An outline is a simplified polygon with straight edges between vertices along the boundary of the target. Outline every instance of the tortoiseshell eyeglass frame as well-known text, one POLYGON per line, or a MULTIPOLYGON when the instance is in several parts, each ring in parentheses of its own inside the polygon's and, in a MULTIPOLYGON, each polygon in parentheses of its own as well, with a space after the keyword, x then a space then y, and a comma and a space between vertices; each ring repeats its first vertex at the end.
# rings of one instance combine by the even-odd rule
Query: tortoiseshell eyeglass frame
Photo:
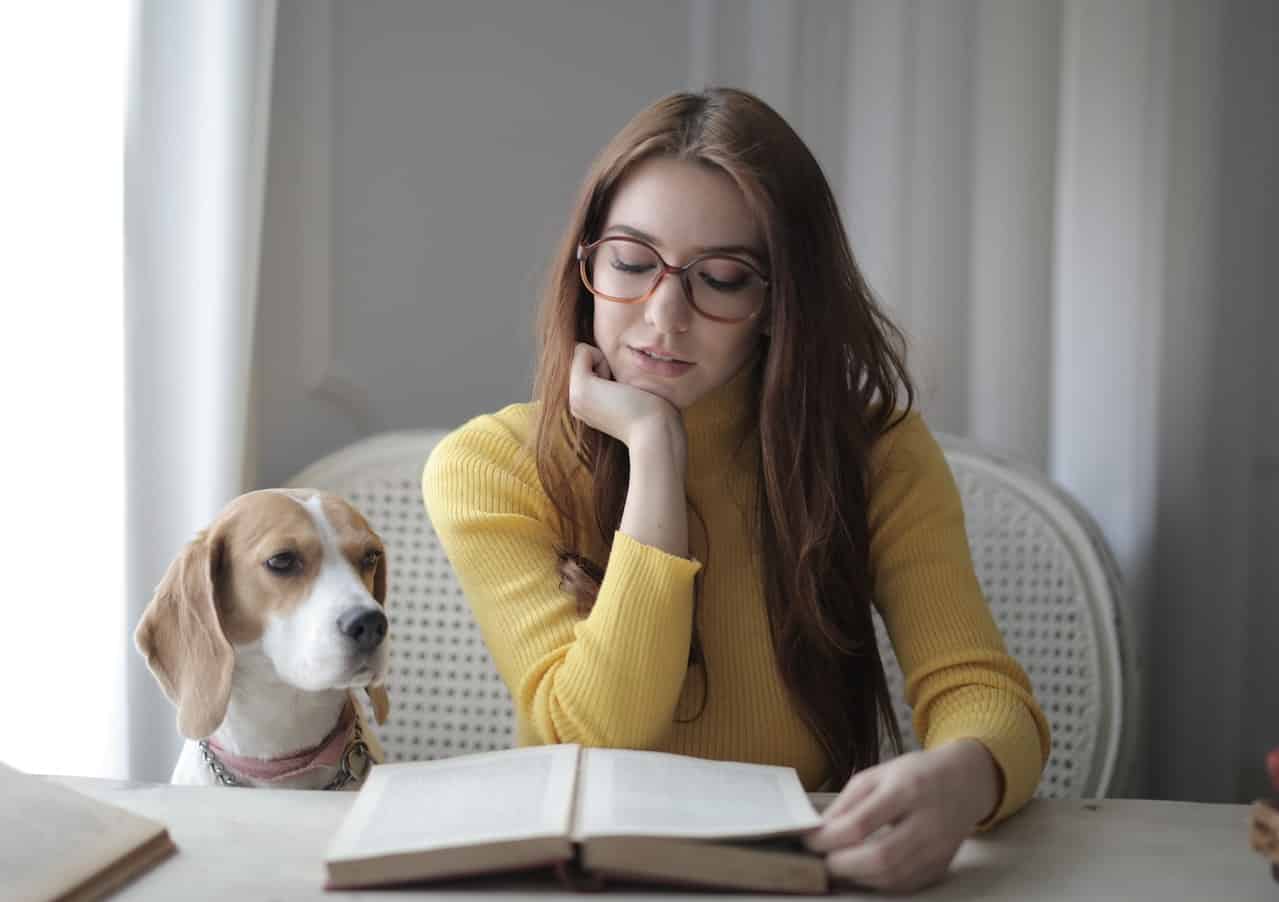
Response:
POLYGON ((728 324, 742 323, 757 318, 767 305, 767 291, 771 283, 769 277, 748 259, 731 254, 712 252, 696 256, 683 266, 679 267, 668 264, 657 250, 649 243, 640 239, 626 236, 609 235, 591 243, 577 245, 577 257, 582 282, 592 294, 612 302, 626 304, 638 304, 647 301, 655 292, 667 274, 678 276, 690 305, 699 315, 716 322, 728 324), (693 267, 708 259, 722 259, 729 260, 750 270, 761 282, 765 290, 763 297, 755 310, 743 317, 734 318, 718 316, 704 311, 697 305, 688 274, 693 267), (662 267, 646 294, 636 298, 620 298, 597 291, 592 285, 587 270, 587 260, 594 251, 606 242, 627 242, 643 247, 652 253, 662 267))

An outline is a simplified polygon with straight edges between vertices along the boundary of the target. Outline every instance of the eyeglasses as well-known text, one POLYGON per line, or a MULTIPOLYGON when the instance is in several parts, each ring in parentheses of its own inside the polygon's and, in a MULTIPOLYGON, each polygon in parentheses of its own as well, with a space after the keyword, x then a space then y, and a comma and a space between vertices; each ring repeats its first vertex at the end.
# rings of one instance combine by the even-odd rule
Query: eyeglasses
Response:
POLYGON ((634 304, 649 300, 666 274, 673 274, 679 277, 691 306, 702 316, 720 323, 738 323, 754 318, 764 309, 770 281, 754 264, 740 257, 719 253, 699 255, 682 267, 670 266, 651 245, 637 238, 609 236, 589 244, 578 246, 577 256, 584 285, 595 296, 612 302, 634 304))

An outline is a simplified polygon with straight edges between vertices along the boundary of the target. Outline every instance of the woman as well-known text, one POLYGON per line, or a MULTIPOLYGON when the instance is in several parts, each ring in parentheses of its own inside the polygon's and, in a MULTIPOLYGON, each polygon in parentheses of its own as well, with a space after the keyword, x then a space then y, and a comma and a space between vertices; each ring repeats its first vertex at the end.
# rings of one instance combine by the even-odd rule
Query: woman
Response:
POLYGON ((520 743, 575 742, 794 766, 807 789, 842 790, 808 844, 827 854, 831 874, 871 887, 905 891, 940 880, 964 837, 1009 815, 1032 796, 1049 749, 1048 727, 1021 668, 1007 654, 974 578, 957 490, 938 446, 916 412, 899 333, 877 308, 853 260, 833 196, 815 159, 782 118, 749 93, 721 89, 666 97, 636 116, 605 149, 586 178, 543 300, 534 400, 470 421, 436 447, 423 474, 426 506, 518 709, 520 743), (907 679, 907 694, 924 750, 879 763, 881 742, 900 748, 871 620, 872 603, 881 612, 907 679))

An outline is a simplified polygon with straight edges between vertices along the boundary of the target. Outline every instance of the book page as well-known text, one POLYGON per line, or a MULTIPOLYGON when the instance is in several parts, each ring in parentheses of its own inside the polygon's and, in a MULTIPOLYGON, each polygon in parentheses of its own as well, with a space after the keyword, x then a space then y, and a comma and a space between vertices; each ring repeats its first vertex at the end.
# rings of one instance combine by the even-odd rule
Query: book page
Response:
POLYGON ((583 749, 580 768, 574 840, 600 836, 653 836, 719 839, 762 837, 799 832, 820 825, 820 819, 807 797, 793 768, 717 761, 656 752, 607 749, 583 749))
POLYGON ((429 761, 376 765, 331 844, 328 859, 362 858, 408 852, 552 836, 567 836, 570 828, 578 751, 577 745, 551 745, 429 761))

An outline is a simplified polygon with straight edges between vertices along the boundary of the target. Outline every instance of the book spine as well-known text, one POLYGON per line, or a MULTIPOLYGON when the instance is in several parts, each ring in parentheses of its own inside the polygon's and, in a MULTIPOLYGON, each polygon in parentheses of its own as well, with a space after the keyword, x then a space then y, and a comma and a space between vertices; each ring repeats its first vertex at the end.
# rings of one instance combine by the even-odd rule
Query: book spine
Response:
POLYGON ((554 872, 558 881, 564 886, 574 892, 600 892, 606 889, 606 882, 602 877, 584 869, 581 860, 580 846, 575 846, 574 857, 566 861, 559 862, 554 865, 554 872))

